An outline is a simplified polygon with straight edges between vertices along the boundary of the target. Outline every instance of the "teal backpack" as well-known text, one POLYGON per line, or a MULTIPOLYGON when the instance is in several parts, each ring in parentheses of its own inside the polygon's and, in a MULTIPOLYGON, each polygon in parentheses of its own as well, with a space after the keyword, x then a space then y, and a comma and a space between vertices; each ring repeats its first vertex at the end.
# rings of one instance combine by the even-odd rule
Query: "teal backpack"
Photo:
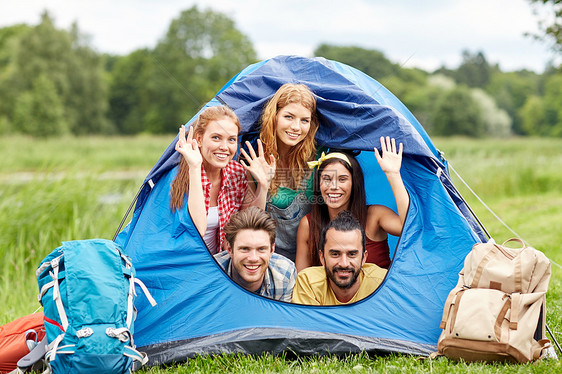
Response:
POLYGON ((47 342, 45 361, 49 369, 54 373, 124 373, 132 371, 134 362, 137 369, 148 361, 146 354, 137 351, 133 341, 135 310, 134 311, 135 284, 139 285, 152 305, 156 304, 141 281, 135 278, 135 270, 130 260, 116 243, 101 239, 67 241, 49 254, 41 263, 36 272, 39 288, 39 300, 44 308, 44 318, 47 342))

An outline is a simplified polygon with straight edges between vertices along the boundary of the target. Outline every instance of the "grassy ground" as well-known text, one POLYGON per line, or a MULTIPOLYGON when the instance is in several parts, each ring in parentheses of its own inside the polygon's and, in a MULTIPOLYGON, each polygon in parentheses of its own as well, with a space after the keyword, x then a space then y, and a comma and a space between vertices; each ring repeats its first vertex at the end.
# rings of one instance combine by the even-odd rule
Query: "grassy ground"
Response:
MULTIPOLYGON (((0 325, 37 310, 35 269, 43 257, 65 240, 112 237, 122 217, 144 177, 170 142, 173 137, 95 138, 34 139, 23 137, 0 138, 0 275, 0 325)), ((436 146, 443 151, 453 167, 511 229, 554 261, 549 292, 547 296, 548 307, 547 322, 562 341, 562 269, 557 264, 562 264, 562 189, 562 139, 516 139, 502 140, 434 139, 436 146)), ((310 357, 291 359, 284 357, 254 357, 227 355, 213 358, 199 357, 179 366, 145 369, 145 373, 206 372, 285 372, 289 373, 374 372, 437 372, 441 373, 458 372, 542 373, 561 372, 560 362, 544 362, 537 365, 469 365, 446 360, 422 361, 406 356, 369 357, 365 355, 310 357)), ((497 242, 514 236, 453 176, 454 182, 497 242)))
POLYGON ((73 138, 36 140, 25 137, 0 138, 0 232, 0 325, 36 310, 39 305, 36 298, 37 284, 34 278, 35 270, 42 259, 63 241, 77 239, 100 238, 111 238, 142 181, 172 139, 168 137, 104 138, 73 138))

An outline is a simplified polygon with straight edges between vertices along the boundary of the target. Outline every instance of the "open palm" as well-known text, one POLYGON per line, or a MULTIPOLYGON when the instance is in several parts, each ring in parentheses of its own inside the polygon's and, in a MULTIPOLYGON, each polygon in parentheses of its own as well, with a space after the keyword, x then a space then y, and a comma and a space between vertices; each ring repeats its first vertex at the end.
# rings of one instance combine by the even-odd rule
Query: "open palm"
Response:
POLYGON ((399 145, 398 150, 397 150, 395 138, 385 137, 381 137, 380 140, 381 145, 382 155, 381 155, 376 147, 374 149, 375 155, 380 167, 384 173, 395 173, 400 171, 401 163, 402 159, 403 145, 401 142, 399 145))
POLYGON ((241 148, 241 153, 244 157, 246 161, 242 161, 241 163, 246 170, 251 173, 252 177, 260 184, 269 186, 269 184, 275 174, 276 168, 276 162, 273 155, 269 155, 269 163, 265 157, 262 143, 258 138, 257 142, 258 150, 258 155, 255 151, 250 143, 246 141, 249 153, 242 149, 241 148))
POLYGON ((182 154, 185 159, 190 167, 199 167, 202 163, 202 157, 199 149, 197 140, 193 138, 193 127, 190 127, 186 140, 185 131, 185 126, 181 126, 179 130, 178 140, 175 146, 175 150, 182 154))

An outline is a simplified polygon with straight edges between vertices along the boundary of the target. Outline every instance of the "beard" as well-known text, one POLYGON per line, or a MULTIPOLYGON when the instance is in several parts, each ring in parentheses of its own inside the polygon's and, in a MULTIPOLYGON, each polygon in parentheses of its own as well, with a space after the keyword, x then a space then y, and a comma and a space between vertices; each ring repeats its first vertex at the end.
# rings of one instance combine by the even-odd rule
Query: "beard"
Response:
POLYGON ((352 287, 356 283, 360 273, 361 268, 355 269, 351 267, 345 268, 336 266, 331 269, 326 268, 326 272, 329 279, 338 287, 342 289, 348 289, 352 287), (349 279, 343 281, 338 279, 335 274, 335 273, 339 271, 350 271, 351 275, 349 279))

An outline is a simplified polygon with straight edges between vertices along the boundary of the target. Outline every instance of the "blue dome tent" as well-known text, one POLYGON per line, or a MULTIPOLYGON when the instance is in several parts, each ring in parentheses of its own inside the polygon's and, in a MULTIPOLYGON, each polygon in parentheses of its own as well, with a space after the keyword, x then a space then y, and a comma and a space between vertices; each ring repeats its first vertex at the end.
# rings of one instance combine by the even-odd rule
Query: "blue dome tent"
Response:
POLYGON ((138 314, 135 326, 135 344, 149 355, 151 364, 178 362, 196 355, 237 352, 250 354, 292 352, 297 354, 344 353, 367 351, 375 354, 391 352, 426 355, 436 350, 443 305, 448 293, 455 285, 465 257, 475 243, 487 240, 487 235, 449 179, 446 163, 420 124, 402 103, 378 82, 352 67, 327 59, 282 56, 250 65, 229 81, 205 107, 224 104, 232 108, 239 117, 242 127, 241 138, 253 140, 259 132, 258 120, 264 105, 283 83, 305 83, 316 95, 320 126, 316 138, 318 145, 362 151, 358 158, 363 169, 368 203, 385 205, 397 209, 391 189, 372 152, 374 146, 379 146, 379 136, 391 136, 404 144, 404 157, 401 172, 411 202, 401 238, 390 237, 392 264, 382 285, 369 297, 354 304, 342 306, 308 306, 276 301, 250 293, 232 281, 215 262, 194 226, 186 208, 171 214, 169 189, 177 171, 180 156, 174 151, 175 139, 148 175, 139 192, 131 222, 116 238, 134 262, 137 272, 159 304, 153 308, 142 298, 137 299, 138 314))

